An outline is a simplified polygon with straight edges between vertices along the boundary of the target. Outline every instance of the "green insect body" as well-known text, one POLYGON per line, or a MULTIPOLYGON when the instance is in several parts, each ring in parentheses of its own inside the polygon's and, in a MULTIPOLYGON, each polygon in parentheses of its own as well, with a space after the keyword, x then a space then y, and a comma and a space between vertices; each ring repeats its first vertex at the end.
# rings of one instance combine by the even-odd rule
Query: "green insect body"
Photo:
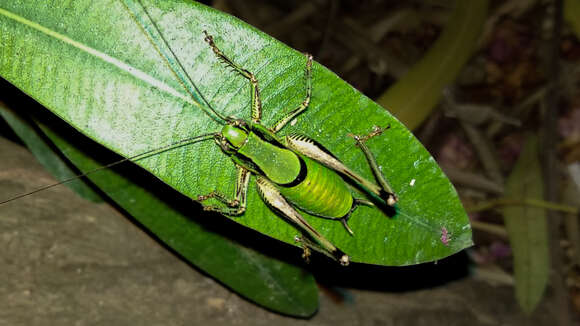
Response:
POLYGON ((298 210, 324 218, 340 220, 349 233, 353 234, 346 222, 358 205, 373 205, 377 202, 354 198, 345 180, 363 188, 389 207, 395 205, 397 198, 380 171, 374 157, 365 144, 366 140, 381 133, 383 129, 377 128, 368 136, 353 136, 357 145, 363 152, 379 185, 365 179, 347 167, 337 158, 317 142, 303 135, 276 136, 278 132, 307 109, 311 100, 312 84, 311 67, 313 58, 307 54, 306 72, 306 96, 300 105, 269 127, 262 125, 262 107, 257 77, 226 56, 216 45, 212 37, 205 32, 205 40, 218 59, 248 80, 250 85, 251 121, 220 115, 204 98, 205 108, 197 99, 201 96, 193 91, 197 89, 144 7, 140 2, 126 1, 125 4, 157 50, 198 106, 209 115, 215 115, 224 125, 221 131, 191 138, 193 142, 212 138, 226 155, 230 156, 238 171, 235 192, 233 198, 216 191, 197 197, 198 201, 202 202, 213 199, 213 204, 204 206, 205 210, 214 211, 231 216, 241 216, 246 210, 246 198, 251 175, 254 175, 258 191, 266 204, 273 210, 296 226, 306 236, 295 238, 303 244, 304 255, 307 259, 312 248, 335 259, 343 265, 349 265, 350 258, 310 225, 298 210))
MULTIPOLYGON (((245 136, 246 136, 243 142, 239 147, 235 147, 235 151, 233 155, 236 157, 235 162, 257 174, 261 174, 273 182, 280 185, 294 183, 298 177, 301 171, 301 165, 300 158, 281 144, 277 142, 272 142, 265 139, 258 133, 250 130, 245 136)), ((245 133, 241 128, 239 133, 245 133)), ((248 129, 256 129, 249 127, 248 129)))
POLYGON ((215 191, 207 195, 197 197, 200 202, 213 198, 226 205, 207 205, 203 209, 215 211, 229 215, 242 215, 246 209, 246 194, 251 174, 255 174, 259 192, 266 204, 300 228, 308 236, 309 240, 303 240, 305 252, 303 256, 308 257, 310 248, 320 251, 334 258, 344 265, 348 265, 350 260, 348 256, 326 239, 304 219, 298 210, 324 218, 341 220, 348 232, 352 233, 347 223, 350 216, 358 205, 373 205, 371 202, 353 197, 343 177, 359 184, 382 199, 388 205, 393 206, 397 199, 380 172, 372 154, 364 145, 363 141, 383 131, 378 131, 366 137, 355 137, 356 142, 363 150, 381 186, 373 184, 352 171, 321 145, 305 136, 291 135, 280 137, 276 135, 285 125, 307 109, 311 96, 311 73, 312 57, 307 55, 306 73, 307 81, 306 96, 302 104, 269 128, 261 124, 262 109, 259 94, 258 81, 252 73, 239 66, 223 54, 215 44, 212 37, 206 33, 205 40, 219 59, 250 81, 252 113, 252 121, 248 122, 240 119, 225 118, 226 123, 220 132, 214 133, 214 140, 220 146, 224 153, 230 156, 239 169, 234 199, 215 191))
POLYGON ((281 193, 291 202, 305 211, 313 215, 317 215, 332 218, 341 218, 347 215, 350 211, 354 203, 354 199, 343 179, 333 171, 313 160, 303 156, 301 158, 305 162, 303 170, 308 172, 303 172, 306 176, 302 181, 293 186, 289 187, 280 186, 281 193))
MULTIPOLYGON (((232 154, 234 162, 258 175, 263 176, 276 185, 284 197, 301 209, 312 214, 333 218, 341 218, 349 213, 354 202, 351 194, 343 179, 333 171, 319 163, 287 147, 288 143, 296 136, 288 136, 280 140, 273 134, 258 125, 254 128, 250 125, 246 130, 238 129, 238 133, 232 137, 231 125, 226 127, 226 132, 222 132, 219 138, 224 137, 228 140, 229 146, 237 146, 232 154)), ((230 153, 229 147, 225 152, 230 153)))
MULTIPOLYGON (((293 139, 306 137, 290 136, 279 139, 272 133, 260 125, 247 123, 241 120, 236 120, 232 125, 228 124, 223 128, 221 133, 215 134, 215 140, 237 165, 263 178, 258 185, 261 195, 270 206, 278 210, 280 214, 285 214, 293 206, 314 215, 336 219, 346 219, 352 211, 355 201, 343 179, 335 172, 318 162, 292 150, 286 144, 291 144, 293 139), (283 208, 274 207, 283 203, 283 208), (292 204, 284 202, 284 198, 292 204)), ((318 244, 334 258, 340 261, 344 264, 348 264, 348 256, 327 241, 314 229, 298 214, 295 214, 296 223, 304 226, 310 238, 317 239, 318 244)), ((207 206, 206 209, 224 212, 222 208, 207 206)), ((241 214, 243 209, 230 213, 241 214)), ((200 200, 206 200, 208 196, 201 196, 200 200)))

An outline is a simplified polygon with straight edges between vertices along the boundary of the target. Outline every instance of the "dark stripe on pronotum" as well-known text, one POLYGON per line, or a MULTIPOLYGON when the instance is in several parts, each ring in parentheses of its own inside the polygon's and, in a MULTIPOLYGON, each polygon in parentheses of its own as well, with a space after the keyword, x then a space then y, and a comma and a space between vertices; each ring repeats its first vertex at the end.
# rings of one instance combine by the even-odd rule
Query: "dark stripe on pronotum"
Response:
POLYGON ((271 144, 283 149, 287 149, 287 147, 281 143, 278 139, 262 132, 257 128, 252 128, 252 132, 259 138, 263 141, 271 144))
POLYGON ((299 155, 295 155, 298 157, 300 164, 300 169, 298 174, 294 180, 289 183, 283 184, 278 184, 279 186, 287 188, 295 187, 296 186, 306 179, 308 173, 308 169, 305 162, 302 157, 299 156, 299 155))

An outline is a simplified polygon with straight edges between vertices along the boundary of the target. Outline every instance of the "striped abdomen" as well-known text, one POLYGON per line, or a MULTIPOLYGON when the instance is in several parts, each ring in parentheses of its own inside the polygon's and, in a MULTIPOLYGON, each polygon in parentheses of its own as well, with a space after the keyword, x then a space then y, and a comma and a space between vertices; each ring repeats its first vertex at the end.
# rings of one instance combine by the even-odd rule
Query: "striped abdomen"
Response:
POLYGON ((332 170, 313 160, 305 156, 297 154, 304 162, 303 168, 306 168, 306 174, 303 180, 297 184, 286 187, 278 185, 282 195, 299 208, 314 215, 318 215, 327 217, 338 218, 345 216, 351 209, 353 202, 353 198, 348 188, 343 179, 332 170))

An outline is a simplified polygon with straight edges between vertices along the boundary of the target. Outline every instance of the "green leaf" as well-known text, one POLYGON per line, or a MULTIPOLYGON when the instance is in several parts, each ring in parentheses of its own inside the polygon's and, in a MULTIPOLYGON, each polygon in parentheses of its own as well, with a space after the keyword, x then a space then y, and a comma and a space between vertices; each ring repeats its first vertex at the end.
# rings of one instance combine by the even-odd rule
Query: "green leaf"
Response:
MULTIPOLYGON (((317 287, 311 274, 295 266, 264 255, 240 244, 211 230, 210 225, 197 216, 199 210, 183 209, 179 206, 180 199, 167 201, 162 194, 167 186, 153 181, 136 181, 130 172, 135 167, 125 166, 123 170, 105 169, 91 175, 91 180, 111 197, 118 204, 147 228, 156 231, 156 236, 179 253, 184 258, 215 278, 239 294, 269 309, 289 315, 304 317, 310 316, 318 309, 318 296, 317 287)), ((102 166, 103 160, 113 161, 115 158, 102 158, 103 153, 69 126, 46 114, 35 112, 36 123, 51 141, 76 165, 83 170, 91 170, 102 166)), ((40 142, 43 138, 36 134, 36 128, 12 113, 6 107, 0 107, 0 114, 12 117, 6 121, 21 133, 26 130, 26 137, 36 137, 40 142)), ((44 143, 45 149, 50 148, 44 143)))
MULTIPOLYGON (((0 0, 0 74, 81 132, 110 149, 126 157, 164 146, 185 138, 219 130, 221 126, 206 115, 191 99, 136 20, 132 18, 121 1, 103 2, 80 0, 64 4, 0 0)), ((350 236, 339 222, 308 216, 308 221, 326 237, 351 256, 353 261, 386 265, 407 265, 441 259, 472 244, 470 225, 455 190, 430 155, 405 127, 383 109, 319 64, 313 64, 313 96, 309 109, 283 131, 303 133, 316 139, 352 168, 372 180, 372 174, 362 154, 348 137, 347 133, 366 134, 375 125, 391 127, 385 135, 367 142, 400 199, 395 217, 389 217, 376 208, 361 207, 351 216, 350 225, 356 236, 350 236), (451 238, 442 240, 442 234, 451 238)), ((249 86, 246 80, 232 73, 217 60, 203 39, 202 31, 207 29, 224 52, 238 63, 256 74, 260 84, 264 110, 263 123, 268 126, 301 103, 304 95, 304 56, 231 16, 188 1, 143 1, 152 18, 200 92, 223 115, 249 119, 249 86)), ((235 167, 213 142, 199 142, 141 160, 137 163, 175 189, 192 198, 216 190, 229 195, 234 191, 235 167)), ((248 211, 234 221, 292 245, 297 231, 265 206, 251 182, 248 197, 248 211)))
POLYGON ((456 7, 443 32, 435 43, 417 64, 412 67, 410 71, 385 92, 377 101, 381 105, 389 110, 410 129, 415 129, 425 120, 436 106, 441 98, 443 90, 456 78, 476 47, 479 36, 487 16, 488 0, 472 0, 470 1, 455 1, 456 7))
MULTIPOLYGON (((548 281, 549 271, 549 250, 546 214, 544 209, 530 206, 509 206, 502 209, 514 258, 514 267, 516 286, 516 297, 523 310, 528 313, 532 312, 542 297, 548 281)), ((537 141, 536 136, 530 136, 506 184, 506 196, 514 198, 543 199, 543 180, 538 156, 537 141)))

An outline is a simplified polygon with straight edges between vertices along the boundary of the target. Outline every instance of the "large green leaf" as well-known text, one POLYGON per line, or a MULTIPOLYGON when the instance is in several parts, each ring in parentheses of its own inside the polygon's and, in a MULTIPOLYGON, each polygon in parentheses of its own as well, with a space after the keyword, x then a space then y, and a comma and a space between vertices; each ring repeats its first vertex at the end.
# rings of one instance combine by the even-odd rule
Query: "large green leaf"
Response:
MULTIPOLYGON (((0 5, 0 74, 83 133, 121 155, 130 156, 202 133, 219 130, 220 126, 195 105, 143 30, 120 1, 33 2, 1 0, 0 5)), ((429 154, 405 127, 384 110, 319 64, 313 64, 313 97, 309 110, 283 131, 303 133, 317 139, 349 166, 370 179, 372 175, 362 154, 345 135, 369 133, 373 125, 392 126, 385 135, 367 142, 400 199, 395 217, 389 217, 378 209, 367 207, 358 208, 349 223, 356 236, 350 236, 339 222, 307 216, 310 223, 356 261, 383 265, 407 265, 440 259, 471 245, 471 229, 466 215, 453 187, 429 154)), ((218 61, 203 40, 202 30, 209 31, 226 54, 257 75, 261 85, 264 110, 263 123, 268 125, 300 103, 304 94, 304 56, 230 16, 189 1, 143 1, 153 19, 199 90, 222 114, 249 119, 249 87, 246 80, 232 73, 218 61)), ((137 163, 180 192, 193 198, 217 189, 225 193, 234 193, 235 169, 231 161, 212 142, 199 142, 141 160, 137 163)), ((248 197, 248 211, 237 222, 288 243, 293 243, 297 231, 264 205, 252 183, 248 197)))
MULTIPOLYGON (((269 257, 215 232, 219 225, 213 225, 196 216, 198 211, 182 207, 189 201, 181 199, 167 200, 167 195, 163 195, 167 187, 154 180, 136 182, 134 174, 126 173, 133 168, 125 165, 123 169, 106 169, 92 175, 92 181, 104 191, 131 215, 136 216, 142 225, 157 232, 158 237, 192 263, 241 295, 269 309, 290 315, 305 317, 312 315, 318 307, 317 287, 311 274, 302 269, 291 264, 269 257)), ((35 123, 72 162, 83 170, 99 168, 104 160, 113 160, 94 146, 71 127, 49 115, 34 110, 35 123)), ((37 133, 37 128, 0 103, 0 113, 19 136, 30 139, 36 136, 35 147, 42 157, 49 156, 50 148, 37 133)))

